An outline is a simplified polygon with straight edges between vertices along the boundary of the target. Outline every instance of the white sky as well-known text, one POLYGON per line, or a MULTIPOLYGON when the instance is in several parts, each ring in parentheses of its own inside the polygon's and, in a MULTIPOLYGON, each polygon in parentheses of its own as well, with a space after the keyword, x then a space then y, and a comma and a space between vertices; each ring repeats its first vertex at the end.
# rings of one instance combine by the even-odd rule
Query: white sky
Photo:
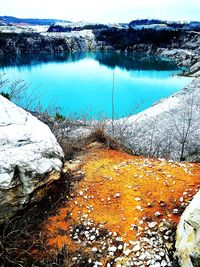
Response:
POLYGON ((157 18, 173 20, 196 20, 200 21, 200 0, 126 0, 92 0, 51 0, 0 0, 0 15, 9 15, 24 18, 53 18, 64 19, 72 21, 78 21, 82 20, 100 22, 129 22, 134 19, 143 18, 157 18))

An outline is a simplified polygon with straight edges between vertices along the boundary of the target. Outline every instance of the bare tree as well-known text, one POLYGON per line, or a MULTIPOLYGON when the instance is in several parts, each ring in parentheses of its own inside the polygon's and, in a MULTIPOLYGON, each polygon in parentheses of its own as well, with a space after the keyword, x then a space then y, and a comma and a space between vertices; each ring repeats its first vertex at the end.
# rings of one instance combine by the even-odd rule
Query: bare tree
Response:
POLYGON ((173 109, 170 113, 171 118, 172 120, 172 124, 175 128, 175 137, 176 141, 180 144, 180 158, 179 156, 180 161, 186 160, 185 159, 185 154, 187 146, 191 143, 190 142, 191 134, 196 131, 198 127, 198 123, 195 119, 195 108, 197 108, 195 95, 194 92, 190 92, 192 93, 186 98, 183 97, 181 107, 176 113, 173 113, 173 109))

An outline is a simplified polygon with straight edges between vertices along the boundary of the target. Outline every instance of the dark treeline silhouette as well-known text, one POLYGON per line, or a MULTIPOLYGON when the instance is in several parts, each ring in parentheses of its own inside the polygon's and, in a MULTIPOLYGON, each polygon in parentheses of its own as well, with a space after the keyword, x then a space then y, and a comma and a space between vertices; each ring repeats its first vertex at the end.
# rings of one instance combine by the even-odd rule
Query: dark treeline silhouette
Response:
POLYGON ((191 31, 189 30, 196 31, 200 31, 200 22, 196 21, 192 21, 188 23, 185 23, 173 21, 166 21, 155 19, 142 19, 138 20, 134 20, 129 23, 129 27, 132 28, 139 26, 143 26, 154 25, 165 24, 168 28, 169 26, 172 30, 175 29, 181 29, 191 31))
POLYGON ((103 42, 117 50, 124 50, 128 48, 130 49, 134 47, 133 46, 141 44, 147 45, 151 45, 151 49, 159 47, 167 47, 173 43, 179 42, 179 40, 183 34, 183 30, 172 30, 162 29, 158 30, 152 29, 145 29, 141 30, 133 29, 124 29, 110 28, 112 29, 99 31, 98 34, 96 31, 96 37, 97 41, 99 41, 103 42))
POLYGON ((76 27, 69 26, 71 25, 67 26, 55 25, 50 25, 49 30, 48 28, 48 32, 69 32, 73 31, 88 30, 96 30, 105 29, 109 29, 109 26, 108 26, 104 24, 86 24, 86 25, 78 27, 74 26, 76 27))

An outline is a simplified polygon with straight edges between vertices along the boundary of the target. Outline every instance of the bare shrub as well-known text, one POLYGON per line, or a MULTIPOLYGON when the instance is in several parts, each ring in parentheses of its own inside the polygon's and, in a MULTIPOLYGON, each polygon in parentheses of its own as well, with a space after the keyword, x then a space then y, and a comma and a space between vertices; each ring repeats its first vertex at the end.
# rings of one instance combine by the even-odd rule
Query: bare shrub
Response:
POLYGON ((176 112, 176 113, 172 110, 169 114, 171 119, 171 123, 175 129, 175 133, 174 137, 178 143, 180 147, 180 152, 179 160, 181 161, 185 160, 186 157, 188 153, 191 149, 191 145, 194 146, 191 141, 192 141, 194 133, 200 132, 199 131, 200 127, 199 125, 198 114, 200 110, 200 106, 197 100, 198 99, 194 92, 191 92, 186 99, 184 96, 182 100, 181 109, 176 112))
POLYGON ((172 159, 178 161, 188 160, 191 161, 199 161, 200 155, 200 127, 199 120, 200 110, 198 86, 191 89, 187 89, 187 92, 183 91, 179 93, 179 96, 176 101, 179 101, 178 105, 173 106, 169 106, 169 110, 162 112, 157 115, 148 116, 148 113, 142 112, 144 113, 139 114, 115 121, 115 138, 132 150, 133 154, 151 157, 162 157, 166 159, 172 159))

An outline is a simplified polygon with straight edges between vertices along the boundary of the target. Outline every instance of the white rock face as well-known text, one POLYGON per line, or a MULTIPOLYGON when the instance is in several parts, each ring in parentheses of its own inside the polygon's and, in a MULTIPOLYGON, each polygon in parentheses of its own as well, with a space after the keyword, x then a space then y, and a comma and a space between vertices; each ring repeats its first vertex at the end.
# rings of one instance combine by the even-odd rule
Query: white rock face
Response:
POLYGON ((190 72, 192 77, 197 77, 195 78, 200 77, 200 62, 199 61, 193 65, 190 69, 190 72))
POLYGON ((183 146, 183 136, 186 144, 185 146, 183 156, 189 161, 193 161, 198 159, 200 155, 199 154, 200 149, 199 145, 200 135, 200 125, 199 121, 200 115, 200 78, 196 78, 179 92, 167 98, 162 99, 147 109, 135 115, 125 118, 120 119, 115 121, 115 135, 120 138, 125 145, 133 150, 138 155, 142 154, 148 156, 163 157, 175 160, 180 160, 183 146))
POLYGON ((38 188, 54 180, 59 178, 59 174, 61 170, 62 166, 63 153, 54 136, 48 127, 30 114, 1 96, 0 97, 0 223, 4 221, 12 215, 25 204, 30 201, 30 195, 38 188))
POLYGON ((199 267, 200 265, 200 190, 195 196, 189 205, 184 212, 178 225, 176 237, 176 245, 177 255, 179 259, 180 266, 183 267, 199 267))

